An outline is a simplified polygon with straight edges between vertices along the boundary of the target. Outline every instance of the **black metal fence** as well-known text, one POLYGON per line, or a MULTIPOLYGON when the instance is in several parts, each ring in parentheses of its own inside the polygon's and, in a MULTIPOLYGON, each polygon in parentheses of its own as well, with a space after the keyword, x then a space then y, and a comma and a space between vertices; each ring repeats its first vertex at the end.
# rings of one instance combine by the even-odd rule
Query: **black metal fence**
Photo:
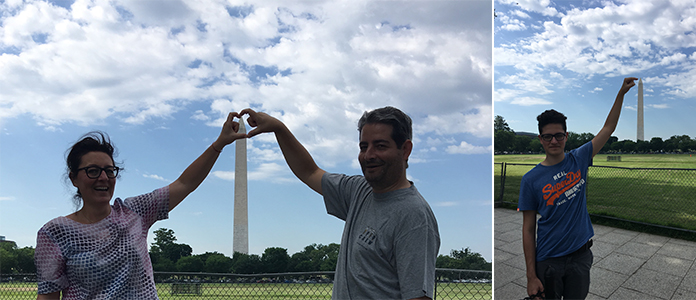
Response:
MULTIPOLYGON (((667 228, 696 234, 696 175, 696 169, 664 168, 632 168, 601 166, 590 166, 586 185, 588 210, 591 215, 611 218, 640 224, 667 228)), ((503 163, 494 163, 494 196, 496 204, 504 203, 516 205, 518 200, 521 177, 537 164, 503 163)))
MULTIPOLYGON (((332 285, 334 272, 315 272, 243 275, 239 274, 154 272, 159 299, 294 299, 331 299, 332 285)), ((436 278, 435 299, 439 300, 454 299, 492 299, 492 272, 484 271, 447 269, 436 269, 436 278)), ((14 300, 27 299, 37 299, 36 274, 0 274, 0 299, 14 300)))

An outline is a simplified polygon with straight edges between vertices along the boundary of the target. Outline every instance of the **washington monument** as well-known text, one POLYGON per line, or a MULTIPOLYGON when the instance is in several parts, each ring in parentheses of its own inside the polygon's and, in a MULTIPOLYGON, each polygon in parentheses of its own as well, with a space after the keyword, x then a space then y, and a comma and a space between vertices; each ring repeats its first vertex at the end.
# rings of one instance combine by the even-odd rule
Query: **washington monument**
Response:
MULTIPOLYGON (((234 210, 233 233, 233 252, 238 252, 248 254, 249 250, 248 243, 248 220, 247 197, 247 154, 246 139, 240 139, 235 142, 235 175, 234 198, 234 210)), ((240 124, 239 131, 241 133, 246 131, 243 119, 240 119, 239 124, 240 124)))
POLYGON ((644 127, 643 96, 643 86, 642 79, 639 79, 638 86, 637 120, 637 141, 644 141, 644 127))

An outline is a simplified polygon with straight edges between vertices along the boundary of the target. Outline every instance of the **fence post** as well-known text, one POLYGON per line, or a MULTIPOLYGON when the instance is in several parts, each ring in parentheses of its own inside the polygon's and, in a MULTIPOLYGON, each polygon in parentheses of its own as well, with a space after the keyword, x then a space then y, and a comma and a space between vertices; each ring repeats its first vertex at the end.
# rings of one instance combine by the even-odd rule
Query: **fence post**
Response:
POLYGON ((506 167, 506 163, 504 162, 502 162, 501 167, 501 178, 500 180, 501 184, 499 200, 498 202, 501 203, 503 202, 504 191, 505 189, 506 167))
POLYGON ((437 275, 435 278, 434 290, 433 295, 433 300, 436 300, 437 296, 437 275))

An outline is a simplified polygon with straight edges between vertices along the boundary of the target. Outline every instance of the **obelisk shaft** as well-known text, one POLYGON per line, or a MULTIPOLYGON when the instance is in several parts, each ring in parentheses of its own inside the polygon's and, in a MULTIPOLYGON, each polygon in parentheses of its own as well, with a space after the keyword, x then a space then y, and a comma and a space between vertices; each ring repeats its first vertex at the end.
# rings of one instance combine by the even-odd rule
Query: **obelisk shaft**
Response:
POLYGON ((643 107, 644 109, 643 96, 643 86, 642 79, 639 79, 638 86, 638 92, 637 115, 637 141, 644 141, 644 114, 643 107))
MULTIPOLYGON (((247 156, 246 139, 239 139, 235 141, 235 177, 234 200, 234 212, 233 235, 233 251, 247 254, 249 253, 248 240, 248 228, 247 189, 247 156)), ((243 120, 240 118, 240 127, 238 132, 246 132, 243 120)))

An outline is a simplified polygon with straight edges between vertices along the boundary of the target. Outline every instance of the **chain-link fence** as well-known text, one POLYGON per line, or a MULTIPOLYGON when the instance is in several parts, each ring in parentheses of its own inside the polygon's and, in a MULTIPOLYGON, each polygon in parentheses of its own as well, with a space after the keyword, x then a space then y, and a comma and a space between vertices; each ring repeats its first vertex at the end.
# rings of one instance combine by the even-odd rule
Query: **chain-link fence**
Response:
POLYGON ((488 300, 492 299, 491 284, 492 286, 492 272, 488 271, 449 269, 445 269, 437 268, 436 273, 435 299, 439 300, 452 299, 484 299, 488 300))
MULTIPOLYGON (((242 275, 238 274, 185 273, 155 272, 156 285, 160 299, 311 299, 331 299, 332 285, 334 272, 315 272, 242 275)), ((481 271, 446 269, 436 269, 436 278, 435 299, 439 300, 470 299, 492 299, 491 285, 492 271, 481 271)), ((0 274, 0 299, 6 300, 37 299, 36 274, 0 274)))
MULTIPOLYGON (((594 216, 600 216, 652 226, 665 227, 672 229, 696 233, 696 205, 693 201, 696 197, 696 169, 664 168, 632 168, 601 166, 590 166, 588 171, 587 190, 588 212, 594 216)), ((518 200, 521 179, 524 174, 535 166, 535 164, 501 163, 494 163, 494 172, 495 202, 516 205, 518 200)))

